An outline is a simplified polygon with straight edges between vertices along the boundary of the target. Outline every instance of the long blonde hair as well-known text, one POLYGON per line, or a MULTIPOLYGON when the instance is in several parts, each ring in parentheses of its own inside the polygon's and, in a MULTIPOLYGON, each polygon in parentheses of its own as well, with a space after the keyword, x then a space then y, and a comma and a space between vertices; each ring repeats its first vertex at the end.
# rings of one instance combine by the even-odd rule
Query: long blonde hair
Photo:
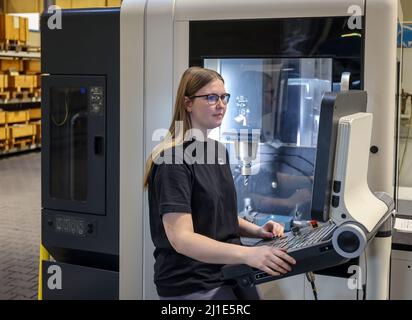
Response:
POLYGON ((192 128, 190 115, 185 106, 185 97, 190 97, 194 95, 203 87, 212 81, 219 80, 224 81, 220 74, 213 70, 197 67, 189 67, 183 74, 181 78, 177 92, 172 121, 167 134, 163 141, 158 144, 152 151, 146 162, 145 172, 143 184, 146 189, 148 186, 155 159, 164 151, 175 146, 183 143, 186 132, 192 128), (179 121, 183 123, 183 130, 176 131, 175 123, 179 121))

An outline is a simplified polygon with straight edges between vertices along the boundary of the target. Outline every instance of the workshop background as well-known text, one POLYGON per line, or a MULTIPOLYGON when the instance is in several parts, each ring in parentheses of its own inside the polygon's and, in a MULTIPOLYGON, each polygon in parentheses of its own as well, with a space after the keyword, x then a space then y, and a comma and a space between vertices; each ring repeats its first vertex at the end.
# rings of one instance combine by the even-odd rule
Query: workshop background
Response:
MULTIPOLYGON (((40 64, 41 50, 40 46, 39 15, 47 1, 33 0, 0 0, 0 7, 0 300, 16 300, 37 299, 40 232, 41 194, 40 184, 41 156, 41 111, 40 64)), ((58 0, 48 3, 57 5, 63 8, 89 8, 116 7, 120 6, 121 0, 58 0)))

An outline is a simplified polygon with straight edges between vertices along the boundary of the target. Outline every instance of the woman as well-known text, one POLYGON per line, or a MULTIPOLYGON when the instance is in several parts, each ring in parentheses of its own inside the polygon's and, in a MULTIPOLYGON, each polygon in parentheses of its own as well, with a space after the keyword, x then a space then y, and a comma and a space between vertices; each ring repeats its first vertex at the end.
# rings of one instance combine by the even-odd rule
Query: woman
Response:
POLYGON ((223 154, 225 159, 221 159, 223 145, 207 138, 208 131, 221 125, 230 95, 226 93, 223 79, 216 71, 195 67, 185 70, 180 82, 175 103, 173 119, 168 135, 153 151, 147 162, 144 184, 149 190, 149 201, 151 234, 155 247, 155 282, 160 299, 221 299, 258 298, 256 288, 250 288, 243 291, 222 281, 221 268, 223 264, 246 264, 275 276, 288 272, 295 261, 282 250, 266 246, 254 247, 241 247, 240 236, 267 238, 284 235, 282 226, 272 221, 260 227, 237 217, 236 193, 228 161, 227 150, 223 154), (217 147, 219 151, 212 153, 210 146, 217 147), (215 163, 209 163, 212 158, 215 163))

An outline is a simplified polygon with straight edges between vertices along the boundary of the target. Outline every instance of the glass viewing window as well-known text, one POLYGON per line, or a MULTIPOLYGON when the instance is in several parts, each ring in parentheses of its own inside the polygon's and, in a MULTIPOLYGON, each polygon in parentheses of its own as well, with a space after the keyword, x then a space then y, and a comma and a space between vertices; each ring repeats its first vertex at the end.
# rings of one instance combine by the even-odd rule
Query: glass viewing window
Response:
POLYGON ((324 93, 332 90, 332 58, 295 58, 279 59, 275 58, 253 59, 225 59, 204 59, 204 67, 216 70, 224 77, 226 91, 231 93, 233 99, 229 102, 225 117, 221 126, 212 136, 227 144, 238 197, 238 208, 241 215, 258 224, 263 224, 272 214, 289 216, 293 215, 297 218, 310 219, 310 212, 313 188, 313 183, 321 101, 324 93), (240 158, 236 153, 236 148, 228 133, 242 132, 259 131, 257 158, 250 164, 252 173, 245 184, 242 174, 250 171, 242 170, 236 160, 240 158))

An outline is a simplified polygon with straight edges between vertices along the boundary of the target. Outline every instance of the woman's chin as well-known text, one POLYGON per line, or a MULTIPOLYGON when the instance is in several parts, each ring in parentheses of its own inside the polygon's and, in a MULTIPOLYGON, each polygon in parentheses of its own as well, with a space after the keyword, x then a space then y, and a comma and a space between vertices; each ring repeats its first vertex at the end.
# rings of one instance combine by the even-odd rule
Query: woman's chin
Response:
POLYGON ((213 123, 214 121, 214 123, 216 127, 221 125, 223 121, 223 117, 215 117, 213 123))
POLYGON ((214 129, 221 126, 222 122, 223 121, 216 121, 212 124, 211 129, 214 129))

